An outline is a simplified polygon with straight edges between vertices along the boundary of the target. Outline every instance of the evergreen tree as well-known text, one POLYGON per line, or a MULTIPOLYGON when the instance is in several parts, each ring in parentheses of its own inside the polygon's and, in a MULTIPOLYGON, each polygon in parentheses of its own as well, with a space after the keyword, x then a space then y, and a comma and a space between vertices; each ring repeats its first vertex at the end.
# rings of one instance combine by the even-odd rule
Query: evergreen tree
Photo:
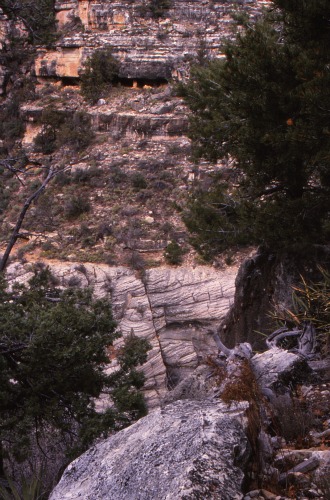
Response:
POLYGON ((119 62, 113 57, 111 48, 106 49, 97 49, 86 61, 81 76, 81 94, 86 100, 94 104, 109 91, 111 85, 118 76, 119 68, 119 62))
POLYGON ((9 18, 22 23, 27 32, 30 41, 35 44, 51 45, 55 41, 56 22, 55 15, 54 0, 0 0, 0 7, 9 18))
POLYGON ((190 82, 180 88, 192 111, 190 131, 196 157, 204 156, 212 161, 225 158, 233 161, 238 183, 227 185, 218 178, 208 193, 202 193, 203 202, 198 192, 193 195, 185 218, 200 246, 205 232, 209 238, 206 244, 210 254, 231 244, 244 242, 262 244, 274 248, 302 248, 305 244, 326 242, 330 232, 329 212, 330 176, 330 3, 325 0, 273 0, 273 9, 255 23, 248 22, 235 41, 225 44, 225 59, 210 61, 207 66, 193 68, 190 82), (208 215, 203 214, 203 203, 208 215))
POLYGON ((94 300, 90 289, 70 288, 63 291, 54 286, 52 276, 47 268, 35 273, 28 286, 16 285, 9 291, 5 280, 1 277, 0 286, 0 464, 7 458, 22 461, 33 454, 33 443, 51 441, 52 435, 63 436, 70 436, 71 456, 84 450, 97 436, 125 426, 146 413, 146 408, 140 390, 144 381, 143 374, 137 375, 135 367, 145 361, 149 345, 145 340, 130 338, 124 345, 119 361, 119 370, 110 376, 106 374, 104 368, 110 363, 108 351, 114 340, 119 337, 108 300, 94 300), (99 397, 102 392, 109 392, 114 405, 104 413, 96 412, 94 399, 99 397), (117 402, 119 390, 126 395, 126 405, 117 402))

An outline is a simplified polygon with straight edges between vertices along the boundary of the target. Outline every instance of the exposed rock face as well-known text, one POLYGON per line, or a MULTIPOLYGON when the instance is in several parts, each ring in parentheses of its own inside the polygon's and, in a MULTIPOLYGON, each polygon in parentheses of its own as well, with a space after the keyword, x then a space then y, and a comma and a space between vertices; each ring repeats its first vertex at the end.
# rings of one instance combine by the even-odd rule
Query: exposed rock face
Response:
POLYGON ((278 256, 268 251, 260 250, 250 258, 246 259, 240 268, 236 280, 236 291, 233 306, 222 326, 221 337, 225 344, 231 347, 239 343, 247 341, 252 345, 255 350, 266 350, 265 338, 259 332, 269 336, 274 330, 274 320, 270 314, 276 312, 280 313, 292 307, 292 287, 301 281, 301 275, 308 281, 315 282, 320 279, 317 267, 321 264, 327 267, 328 259, 327 251, 320 252, 316 260, 312 258, 299 261, 295 256, 285 255, 278 256))
POLYGON ((206 499, 237 500, 242 498, 241 486, 244 475, 243 469, 249 456, 249 448, 242 424, 247 403, 240 403, 230 407, 214 402, 178 401, 162 409, 158 409, 136 423, 90 449, 67 468, 60 482, 51 495, 50 500, 72 500, 76 499, 93 500, 109 498, 113 500, 194 499, 201 498, 206 499))
MULTIPOLYGON (((157 405, 167 392, 167 388, 171 388, 194 370, 207 355, 218 352, 212 337, 207 334, 207 329, 218 324, 228 312, 234 293, 234 283, 237 270, 231 267, 226 271, 219 271, 205 267, 187 268, 157 268, 147 270, 142 280, 133 270, 122 267, 115 267, 87 264, 83 265, 62 263, 52 265, 52 270, 63 286, 93 286, 96 295, 101 296, 110 293, 114 313, 124 337, 133 331, 136 336, 147 338, 153 346, 144 369, 146 376, 145 392, 150 407, 157 405)), ((25 266, 17 265, 10 265, 7 272, 9 280, 17 279, 26 282, 32 275, 25 266)))
POLYGON ((232 36, 232 13, 241 9, 255 17, 268 2, 264 0, 252 0, 248 2, 198 2, 191 0, 173 0, 171 8, 164 11, 162 18, 152 18, 148 1, 134 2, 123 1, 113 2, 102 0, 81 1, 75 0, 69 2, 58 0, 56 4, 57 20, 64 35, 57 44, 57 51, 41 51, 36 64, 36 74, 40 77, 77 77, 82 64, 91 52, 99 47, 111 46, 121 63, 120 76, 127 78, 158 79, 183 78, 187 72, 189 59, 196 56, 197 52, 202 49, 209 55, 219 56, 222 38, 232 36))

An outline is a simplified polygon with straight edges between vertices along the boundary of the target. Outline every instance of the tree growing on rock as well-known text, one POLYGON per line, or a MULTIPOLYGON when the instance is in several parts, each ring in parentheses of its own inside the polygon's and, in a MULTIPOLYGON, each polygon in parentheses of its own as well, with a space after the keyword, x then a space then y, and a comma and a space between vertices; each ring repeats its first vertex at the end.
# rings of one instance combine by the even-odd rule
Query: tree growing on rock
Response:
POLYGON ((118 77, 119 67, 119 63, 114 57, 110 48, 105 49, 100 49, 95 51, 86 61, 84 65, 80 79, 81 81, 81 94, 86 100, 94 104, 108 91, 114 81, 118 77))
POLYGON ((326 0, 311 1, 273 0, 272 10, 255 23, 248 23, 234 41, 225 44, 225 59, 211 61, 202 67, 193 68, 190 82, 181 89, 191 109, 190 135, 193 141, 197 158, 203 156, 212 161, 225 159, 234 164, 235 183, 227 183, 218 175, 209 191, 197 191, 192 195, 185 218, 188 228, 192 231, 194 244, 208 257, 231 245, 248 243, 261 244, 273 249, 304 249, 314 243, 327 243, 330 233, 330 163, 329 159, 330 141, 329 119, 330 115, 330 73, 329 69, 330 21, 330 3, 326 0))

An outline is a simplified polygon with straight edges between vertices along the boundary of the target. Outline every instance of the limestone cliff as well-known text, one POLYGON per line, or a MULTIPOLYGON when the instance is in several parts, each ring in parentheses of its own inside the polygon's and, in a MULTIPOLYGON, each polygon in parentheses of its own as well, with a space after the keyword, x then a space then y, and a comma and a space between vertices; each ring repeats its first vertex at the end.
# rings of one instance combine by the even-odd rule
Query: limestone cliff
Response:
POLYGON ((148 1, 123 1, 111 2, 104 0, 74 0, 69 2, 58 0, 55 5, 59 29, 63 34, 54 51, 40 51, 36 64, 36 74, 40 77, 64 77, 77 78, 83 61, 95 48, 111 46, 121 62, 120 77, 132 79, 145 79, 149 80, 181 78, 187 75, 189 61, 202 49, 206 54, 218 56, 221 52, 221 42, 224 37, 229 37, 233 35, 232 13, 243 9, 252 16, 257 15, 262 7, 268 5, 267 1, 232 2, 228 1, 214 2, 209 1, 177 0, 170 2, 170 8, 163 10, 161 17, 155 17, 150 10, 148 1))
MULTIPOLYGON (((234 286, 237 268, 231 268, 225 272, 203 266, 194 268, 162 268, 146 270, 144 277, 138 276, 132 269, 88 264, 83 265, 60 263, 52 265, 51 270, 59 280, 61 286, 92 286, 97 296, 110 295, 113 311, 119 327, 124 337, 133 332, 137 336, 147 338, 153 347, 143 368, 146 376, 145 393, 150 408, 159 405, 166 393, 188 375, 203 361, 210 355, 216 353, 217 349, 212 337, 207 334, 207 329, 218 325, 227 313, 234 297, 234 286)), ((9 266, 7 273, 9 279, 25 282, 32 276, 31 267, 14 264, 9 266)))

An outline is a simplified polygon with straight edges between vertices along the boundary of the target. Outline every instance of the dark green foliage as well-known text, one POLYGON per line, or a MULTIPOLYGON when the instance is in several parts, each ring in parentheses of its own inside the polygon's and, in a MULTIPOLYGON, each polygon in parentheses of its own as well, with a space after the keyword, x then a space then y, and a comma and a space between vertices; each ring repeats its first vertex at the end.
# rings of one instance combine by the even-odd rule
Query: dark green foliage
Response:
POLYGON ((20 109, 18 100, 11 99, 1 106, 0 111, 0 139, 4 141, 5 149, 9 149, 13 147, 15 141, 21 137, 25 129, 24 122, 20 114, 20 109))
POLYGON ((63 113, 59 113, 53 106, 49 106, 43 109, 40 120, 42 124, 42 128, 40 132, 34 140, 34 143, 37 151, 39 151, 45 154, 50 154, 55 151, 57 146, 56 141, 58 132, 63 125, 65 121, 65 117, 63 113))
POLYGON ((139 172, 135 172, 137 173, 132 174, 131 179, 132 185, 136 190, 145 189, 147 186, 147 182, 144 176, 139 172))
POLYGON ((138 12, 141 17, 151 17, 157 19, 165 16, 167 12, 172 6, 172 0, 148 0, 147 3, 143 3, 138 6, 138 12))
POLYGON ((10 201, 10 194, 11 190, 9 189, 9 185, 10 179, 14 175, 10 172, 0 163, 0 216, 4 213, 7 208, 10 201))
POLYGON ((96 167, 90 167, 84 169, 80 168, 76 169, 73 173, 72 178, 72 182, 74 183, 88 185, 92 185, 95 183, 96 179, 101 177, 102 175, 102 170, 96 167))
POLYGON ((64 431, 69 430, 74 421, 79 422, 89 414, 94 415, 92 398, 98 396, 108 381, 101 366, 109 362, 105 349, 117 336, 109 304, 103 300, 93 301, 90 290, 70 289, 64 292, 54 289, 49 270, 43 270, 30 280, 29 287, 16 286, 12 292, 6 291, 6 282, 1 279, 0 298, 0 348, 1 380, 0 403, 1 408, 0 423, 0 439, 6 444, 5 448, 18 460, 25 458, 29 452, 30 434, 47 424, 64 431))
MULTIPOLYGON (((135 370, 136 366, 144 362, 150 345, 147 341, 131 336, 126 340, 119 354, 119 369, 109 377, 103 369, 110 361, 109 351, 115 339, 119 337, 112 315, 110 304, 104 299, 93 299, 91 290, 72 287, 64 291, 56 288, 56 282, 46 267, 35 273, 28 286, 17 285, 9 292, 2 277, 0 283, 0 421, 0 466, 7 457, 22 462, 28 457, 33 461, 33 443, 42 438, 44 447, 54 438, 63 440, 69 453, 71 447, 71 457, 85 449, 97 436, 105 435, 112 430, 121 428, 146 413, 145 403, 139 391, 143 385, 144 375, 135 370), (102 392, 110 393, 114 405, 104 413, 96 413, 94 401, 102 392), (65 435, 70 438, 65 442, 65 435)), ((52 452, 57 454, 57 446, 52 452)))
POLYGON ((94 133, 92 129, 91 120, 90 116, 86 112, 82 111, 77 111, 71 116, 73 117, 68 118, 60 128, 57 135, 57 142, 59 146, 66 145, 72 147, 75 151, 79 151, 87 147, 91 142, 94 137, 94 133))
POLYGON ((140 390, 143 386, 145 378, 143 372, 137 371, 134 367, 143 364, 147 359, 147 353, 151 346, 149 342, 145 339, 140 339, 132 334, 126 338, 124 345, 121 351, 118 355, 118 360, 120 364, 120 370, 111 376, 113 388, 111 395, 119 411, 125 414, 128 422, 146 415, 147 411, 146 405, 140 390))
MULTIPOLYGON (((230 203, 234 188, 213 186, 191 205, 201 221, 205 215, 207 226, 211 210, 213 215, 220 209, 219 223, 213 216, 212 231, 219 236, 219 245, 214 246, 213 253, 233 243, 258 243, 277 249, 303 249, 312 243, 325 243, 329 237, 330 154, 330 73, 329 69, 330 57, 328 49, 330 45, 330 4, 324 0, 316 2, 297 2, 293 0, 279 0, 273 2, 278 8, 254 24, 249 24, 233 43, 227 43, 225 47, 226 59, 209 62, 206 66, 193 68, 191 82, 180 88, 193 113, 190 128, 190 135, 194 143, 196 157, 204 156, 212 161, 220 159, 234 159, 238 184, 234 190, 234 201, 230 203), (219 188, 225 200, 225 208, 222 197, 217 203, 217 192, 219 188), (227 230, 236 231, 237 237, 232 238, 227 230), (206 213, 202 215, 204 200, 207 204, 206 213), (219 234, 224 230, 223 240, 219 234)), ((195 224, 194 233, 203 240, 203 224, 199 227, 195 224)), ((187 220, 193 225, 193 215, 188 213, 187 220)))
POLYGON ((243 214, 243 203, 238 202, 238 194, 232 191, 228 193, 228 188, 227 184, 223 184, 219 178, 214 178, 213 188, 206 191, 201 190, 197 190, 191 194, 187 204, 187 208, 183 214, 183 219, 192 236, 190 240, 191 244, 197 249, 206 260, 211 259, 215 252, 222 251, 229 247, 237 245, 243 245, 249 242, 252 237, 250 229, 247 227, 242 230, 245 220, 243 214))
POLYGON ((50 46, 54 42, 55 38, 56 24, 54 4, 54 0, 38 0, 37 2, 32 0, 1 0, 0 5, 4 12, 8 15, 10 19, 21 21, 28 32, 29 40, 34 44, 50 46))
POLYGON ((53 107, 49 106, 43 110, 40 120, 42 124, 42 130, 36 137, 34 141, 36 150, 48 155, 53 152, 58 148, 62 146, 70 146, 74 151, 79 151, 87 147, 94 137, 90 117, 85 111, 78 111, 67 117, 63 112, 60 112, 53 107))
POLYGON ((127 256, 126 261, 126 265, 133 269, 142 273, 145 271, 146 265, 147 265, 145 260, 141 254, 137 251, 133 251, 127 256))
POLYGON ((68 200, 67 201, 65 205, 65 214, 68 219, 74 219, 85 213, 89 212, 91 210, 91 206, 89 202, 88 198, 82 195, 76 195, 78 196, 73 196, 68 200))
POLYGON ((165 250, 164 255, 166 262, 172 265, 178 265, 182 263, 183 256, 185 252, 182 248, 177 242, 173 241, 172 242, 168 244, 165 250))
POLYGON ((148 6, 147 7, 153 17, 156 18, 164 17, 169 9, 171 8, 172 4, 172 0, 149 0, 148 6))
POLYGON ((119 62, 113 57, 111 48, 106 49, 100 49, 95 51, 86 61, 81 76, 81 93, 84 98, 91 103, 95 103, 109 91, 111 85, 118 76, 119 68, 119 62))

